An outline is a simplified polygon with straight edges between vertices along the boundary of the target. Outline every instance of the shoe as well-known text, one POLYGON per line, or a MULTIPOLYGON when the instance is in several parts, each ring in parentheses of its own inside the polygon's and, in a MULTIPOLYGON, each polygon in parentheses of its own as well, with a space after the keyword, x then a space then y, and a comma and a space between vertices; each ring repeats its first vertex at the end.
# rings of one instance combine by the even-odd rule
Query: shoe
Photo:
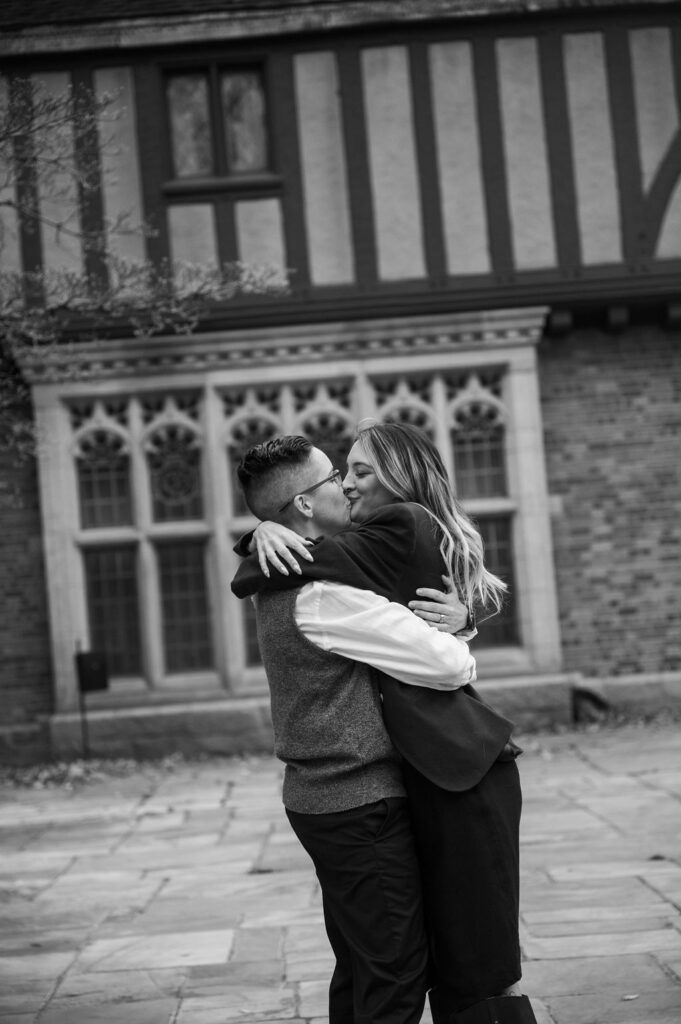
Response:
POLYGON ((503 996, 486 999, 477 1003, 465 1010, 451 1016, 451 1024, 538 1024, 528 996, 503 996))

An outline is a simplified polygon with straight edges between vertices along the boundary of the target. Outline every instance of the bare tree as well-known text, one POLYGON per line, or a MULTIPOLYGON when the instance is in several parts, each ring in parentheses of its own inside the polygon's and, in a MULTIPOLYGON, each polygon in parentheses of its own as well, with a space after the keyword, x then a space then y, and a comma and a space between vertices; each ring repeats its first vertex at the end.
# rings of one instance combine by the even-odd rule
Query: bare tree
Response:
MULTIPOLYGON (((106 128, 116 118, 115 95, 97 96, 86 90, 70 90, 54 95, 28 79, 18 79, 0 94, 0 445, 22 459, 35 450, 29 389, 21 365, 43 366, 48 380, 55 346, 63 345, 72 333, 93 341, 114 324, 121 333, 141 337, 164 333, 193 333, 212 306, 245 294, 280 294, 288 289, 285 276, 273 268, 231 263, 218 268, 195 264, 122 260, 105 251, 102 232, 86 232, 81 214, 90 197, 101 189, 101 154, 108 143, 106 128), (76 238, 89 259, 86 271, 40 269, 15 273, 2 269, 2 255, 8 240, 2 235, 3 211, 8 211, 26 234, 48 229, 60 236, 76 238)), ((124 214, 105 226, 107 238, 126 232, 149 232, 146 227, 132 224, 124 214)))

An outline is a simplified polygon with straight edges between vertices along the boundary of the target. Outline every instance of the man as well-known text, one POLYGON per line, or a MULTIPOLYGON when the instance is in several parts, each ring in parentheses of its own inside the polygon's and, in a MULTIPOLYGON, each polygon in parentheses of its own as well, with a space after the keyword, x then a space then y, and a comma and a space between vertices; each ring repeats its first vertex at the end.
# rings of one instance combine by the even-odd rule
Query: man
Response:
MULTIPOLYGON (((431 629, 409 611, 372 592, 323 581, 310 582, 299 590, 258 594, 256 604, 259 643, 270 686, 276 753, 286 764, 283 798, 291 825, 313 861, 321 885, 327 933, 336 957, 329 998, 329 1024, 418 1024, 425 1003, 427 951, 422 912, 420 880, 398 758, 383 724, 378 687, 369 665, 409 685, 451 690, 475 679, 475 662, 463 641, 431 629)), ((349 509, 340 484, 340 476, 325 454, 301 437, 283 437, 249 450, 238 470, 247 504, 256 517, 285 523, 300 535, 334 534, 349 525, 349 509)))

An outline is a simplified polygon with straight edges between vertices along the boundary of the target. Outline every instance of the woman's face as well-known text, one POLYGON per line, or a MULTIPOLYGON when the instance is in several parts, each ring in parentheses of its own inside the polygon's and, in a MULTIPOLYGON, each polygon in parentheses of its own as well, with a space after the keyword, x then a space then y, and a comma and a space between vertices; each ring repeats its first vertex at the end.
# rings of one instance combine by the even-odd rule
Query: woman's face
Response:
POLYGON ((380 483, 375 473, 374 467, 357 440, 351 449, 347 459, 348 470, 343 482, 343 489, 350 503, 350 517, 353 522, 362 522, 382 506, 400 500, 380 483))

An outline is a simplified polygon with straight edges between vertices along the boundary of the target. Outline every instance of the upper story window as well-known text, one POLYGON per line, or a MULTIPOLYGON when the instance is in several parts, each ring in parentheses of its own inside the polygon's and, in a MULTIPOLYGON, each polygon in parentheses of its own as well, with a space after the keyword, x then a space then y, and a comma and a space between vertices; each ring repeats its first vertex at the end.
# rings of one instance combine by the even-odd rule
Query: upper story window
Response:
POLYGON ((167 75, 166 93, 171 142, 172 178, 185 180, 200 177, 227 177, 262 173, 270 169, 270 160, 263 75, 259 69, 224 70, 215 68, 167 75))
POLYGON ((273 143, 270 74, 265 62, 229 65, 214 63, 164 70, 163 94, 168 135, 162 191, 167 231, 168 256, 177 267, 180 281, 184 265, 218 268, 237 262, 251 268, 266 270, 282 283, 287 279, 289 265, 283 209, 283 180, 273 143))

